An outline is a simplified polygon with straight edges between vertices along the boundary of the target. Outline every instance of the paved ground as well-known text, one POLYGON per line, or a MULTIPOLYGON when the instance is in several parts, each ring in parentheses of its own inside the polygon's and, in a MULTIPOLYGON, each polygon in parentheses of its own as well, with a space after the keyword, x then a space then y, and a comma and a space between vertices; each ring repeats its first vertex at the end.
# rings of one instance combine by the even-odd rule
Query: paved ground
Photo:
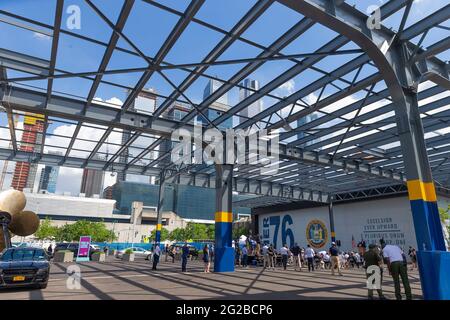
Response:
MULTIPOLYGON (((98 263, 94 262, 80 263, 81 269, 81 289, 68 289, 66 285, 67 279, 66 270, 70 263, 52 263, 50 280, 47 288, 43 290, 24 289, 4 290, 0 291, 0 300, 26 299, 71 299, 181 299, 317 299, 365 299, 367 294, 365 287, 365 279, 362 269, 344 270, 344 277, 331 276, 328 270, 309 273, 304 268, 302 272, 295 271, 290 267, 286 272, 279 269, 273 271, 263 270, 259 268, 238 269, 233 273, 203 273, 201 262, 188 262, 188 273, 180 273, 180 264, 177 260, 175 264, 162 262, 158 271, 151 271, 149 262, 144 260, 126 263, 109 256, 107 263, 98 263)), ((417 271, 409 272, 410 281, 415 299, 422 299, 419 277, 417 271)), ((387 298, 394 299, 393 284, 389 276, 383 280, 383 287, 387 298)))

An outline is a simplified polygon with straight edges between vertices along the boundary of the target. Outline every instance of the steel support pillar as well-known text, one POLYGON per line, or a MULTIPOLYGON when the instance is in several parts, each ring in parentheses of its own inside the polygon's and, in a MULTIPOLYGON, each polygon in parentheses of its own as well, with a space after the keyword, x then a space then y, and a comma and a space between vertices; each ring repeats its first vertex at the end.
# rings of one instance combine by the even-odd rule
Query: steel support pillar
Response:
POLYGON ((232 206, 232 183, 233 165, 221 164, 215 164, 216 174, 216 202, 215 225, 215 240, 214 263, 214 272, 230 272, 234 271, 234 249, 232 246, 232 223, 233 219, 232 206))
POLYGON ((159 192, 158 201, 157 216, 157 220, 155 238, 155 245, 159 245, 161 240, 162 220, 162 213, 164 201, 165 181, 165 170, 161 170, 160 174, 159 183, 159 192))
POLYGON ((330 226, 331 240, 332 242, 336 242, 336 238, 334 222, 333 202, 333 198, 331 197, 328 205, 329 213, 329 220, 330 226))
MULTIPOLYGON (((312 0, 277 0, 282 4, 323 25, 348 38, 364 50, 374 63, 385 81, 392 99, 395 111, 397 127, 400 140, 410 202, 418 246, 418 258, 420 275, 424 299, 450 299, 450 252, 446 251, 444 239, 438 211, 436 194, 428 158, 424 137, 424 132, 418 105, 417 90, 417 85, 421 80, 423 75, 417 65, 410 64, 411 59, 415 53, 408 49, 408 44, 403 40, 408 38, 403 31, 403 39, 386 28, 368 28, 367 17, 348 4, 342 1, 312 0)), ((442 65, 435 65, 437 71, 442 69, 442 65)), ((425 64, 432 63, 431 59, 421 63, 425 64)), ((446 74, 444 78, 448 79, 448 72, 445 65, 446 74)), ((442 10, 443 17, 446 12, 442 10)))
POLYGON ((417 94, 410 92, 405 92, 407 108, 397 108, 396 114, 407 180, 408 193, 412 212, 418 247, 418 262, 423 294, 426 300, 450 299, 450 264, 450 252, 446 252, 444 237, 438 209, 436 193, 427 154, 422 123, 418 103, 417 94))

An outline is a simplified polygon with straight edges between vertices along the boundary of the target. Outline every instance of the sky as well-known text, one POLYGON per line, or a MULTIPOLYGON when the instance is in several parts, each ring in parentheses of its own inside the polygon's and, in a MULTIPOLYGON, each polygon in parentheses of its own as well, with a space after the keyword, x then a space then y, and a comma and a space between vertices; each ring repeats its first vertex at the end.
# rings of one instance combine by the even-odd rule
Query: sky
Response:
MULTIPOLYGON (((137 0, 122 32, 146 55, 154 57, 178 20, 178 16, 137 0)), ((196 23, 190 23, 164 61, 174 64, 200 62, 224 35, 196 23)), ((97 69, 106 48, 62 33, 60 37, 56 68, 72 72, 93 71, 97 69)), ((50 56, 52 39, 47 28, 40 26, 38 32, 23 29, 0 21, 0 47, 48 60, 50 56)), ((303 17, 299 14, 274 1, 270 8, 241 36, 261 45, 268 46, 303 17)), ((65 0, 62 28, 69 31, 107 43, 112 33, 111 28, 82 0, 65 0), (71 15, 67 10, 73 5, 79 6, 81 15, 80 29, 69 30, 67 22, 71 15)), ((206 22, 229 31, 257 1, 255 0, 207 0, 195 17, 206 22)), ((0 10, 21 15, 45 25, 53 25, 56 0, 2 0, 0 4, 0 10)), ((281 51, 285 54, 293 54, 313 52, 338 35, 334 31, 319 25, 315 25, 281 51)), ((55 135, 46 138, 46 143, 55 147, 46 147, 45 152, 63 150, 75 128, 76 123, 55 118, 47 132, 55 135)), ((55 79, 53 89, 56 94, 86 99, 93 81, 77 78, 55 79)), ((248 77, 258 80, 261 87, 293 66, 294 62, 280 60, 266 62, 248 77)), ((307 70, 282 85, 270 94, 284 98, 323 76, 319 72, 307 70)), ((447 5, 449 0, 415 0, 406 27, 447 5)), ((82 169, 61 168, 57 188, 57 193, 68 192, 79 194, 82 169)), ((119 108, 127 97, 127 89, 101 84, 95 94, 95 100, 119 108)), ((106 70, 147 67, 146 61, 134 55, 115 50, 106 70)), ((222 60, 256 57, 262 50, 238 40, 217 59, 222 60)), ((92 0, 94 4, 114 23, 117 19, 124 0, 92 0)), ((207 77, 200 77, 184 92, 193 103, 200 103, 203 99, 203 91, 208 81, 207 77)), ((207 74, 229 80, 244 64, 225 65, 207 68, 207 74)), ((104 76, 103 80, 114 82, 133 88, 141 76, 141 72, 104 76)), ((359 55, 349 54, 344 56, 324 58, 317 66, 329 72, 359 55)), ((170 95, 174 88, 156 73, 144 86, 153 88, 161 95, 170 95)), ((87 157, 95 143, 78 140, 70 156, 87 157)), ((433 28, 423 42, 424 48, 449 35, 449 30, 433 28)), ((87 127, 80 131, 79 138, 97 140, 103 135, 104 127, 87 127)), ((112 154, 118 150, 121 137, 121 132, 113 132, 108 140, 109 146, 104 145, 100 151, 112 154)), ((387 1, 378 0, 349 0, 346 2, 366 13, 372 5, 381 5, 387 1)), ((189 4, 189 0, 157 0, 162 4, 179 11, 184 11, 189 4)), ((361 99, 361 92, 327 107, 324 111, 330 112, 361 99)), ((166 70, 165 74, 176 85, 180 84, 189 73, 181 70, 166 70)), ((385 20, 383 24, 396 30, 402 17, 403 10, 385 20)), ((21 85, 34 87, 45 92, 48 81, 22 81, 21 85)), ((234 107, 239 101, 239 93, 236 87, 228 93, 229 104, 234 107)), ((388 101, 381 101, 363 108, 362 113, 384 106, 388 101)), ((360 79, 377 71, 374 67, 366 66, 360 74, 360 79)), ((263 108, 268 108, 278 100, 266 96, 262 101, 263 108)), ((153 139, 144 136, 135 144, 145 148, 153 139)), ((314 92, 304 99, 307 103, 315 103, 320 92, 314 92)), ((109 173, 105 173, 105 186, 113 184, 116 179, 109 173)), ((7 78, 27 76, 25 73, 10 71, 7 78)), ((133 50, 127 42, 120 38, 118 47, 133 50)), ((328 87, 323 94, 323 98, 336 92, 336 88, 328 87)), ((0 112, 0 126, 6 126, 6 115, 0 112)), ((443 60, 449 60, 450 54, 448 50, 438 56, 443 60)), ((9 139, 9 130, 0 128, 0 134, 9 139)), ((148 177, 130 177, 135 181, 148 181, 148 177)), ((351 43, 341 49, 356 49, 355 45, 351 43)), ((344 120, 336 120, 323 126, 335 125, 344 120)), ((8 142, 0 140, 0 147, 8 147, 8 142)), ((0 11, 0 18, 17 21, 4 15, 0 11)), ((288 115, 289 107, 282 110, 282 116, 288 115)), ((348 113, 344 118, 351 119, 355 113, 348 113)), ((385 89, 381 83, 375 90, 385 89)), ((10 174, 4 185, 9 186, 10 174)), ((14 169, 10 162, 9 171, 14 169)), ((234 124, 238 124, 238 119, 234 119, 234 124)), ((412 41, 418 43, 418 37, 412 41)), ((353 78, 350 74, 346 79, 353 78)), ((157 104, 162 104, 163 98, 157 104)))

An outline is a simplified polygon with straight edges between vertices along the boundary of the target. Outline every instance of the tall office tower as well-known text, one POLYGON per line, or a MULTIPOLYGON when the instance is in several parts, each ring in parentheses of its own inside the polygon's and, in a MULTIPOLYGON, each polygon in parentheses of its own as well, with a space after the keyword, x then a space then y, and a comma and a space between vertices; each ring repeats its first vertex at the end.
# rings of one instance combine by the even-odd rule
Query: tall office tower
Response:
MULTIPOLYGON (((228 92, 215 101, 210 106, 204 113, 207 118, 211 121, 215 120, 218 117, 231 108, 228 104, 228 92)), ((203 97, 204 101, 207 98, 222 86, 222 82, 216 80, 210 79, 205 88, 203 97)), ((217 126, 221 129, 232 128, 233 126, 233 122, 232 116, 217 126)), ((209 122, 202 116, 197 116, 198 121, 206 125, 209 122)))
MULTIPOLYGON (((315 120, 319 118, 317 113, 311 113, 313 114, 308 114, 308 115, 297 120, 297 128, 300 130, 302 126, 315 120)), ((314 144, 320 142, 320 138, 315 138, 317 139, 307 141, 303 146, 309 146, 314 144)), ((301 131, 296 135, 299 140, 303 138, 308 137, 309 135, 304 133, 304 131, 301 131)))
MULTIPOLYGON (((259 90, 259 83, 257 80, 245 79, 240 85, 244 87, 239 89, 239 101, 242 101, 253 94, 255 92, 248 89, 259 90)), ((244 122, 258 114, 262 111, 262 100, 258 100, 253 103, 239 113, 242 117, 239 121, 240 124, 244 122)))
MULTIPOLYGON (((146 113, 150 114, 154 112, 156 108, 157 104, 157 100, 156 91, 151 88, 149 89, 143 89, 137 96, 134 101, 129 110, 133 111, 137 111, 141 113, 146 113)), ((130 155, 127 147, 121 154, 119 158, 119 163, 128 163, 128 159, 130 155)), ((128 130, 123 130, 122 135, 122 145, 126 143, 131 137, 131 132, 128 130)), ((126 173, 122 171, 117 173, 117 181, 126 181, 126 173)), ((131 90, 127 93, 130 94, 131 90)))
POLYGON ((46 166, 42 169, 41 173, 38 190, 39 192, 43 191, 47 191, 49 193, 55 193, 56 191, 56 185, 59 172, 59 167, 57 166, 46 166))
MULTIPOLYGON (((176 101, 170 105, 162 114, 163 118, 175 120, 179 121, 186 116, 192 109, 192 105, 176 101)), ((157 148, 157 154, 161 157, 172 150, 172 141, 167 139, 162 142, 157 148)), ((168 165, 171 161, 171 156, 169 153, 164 159, 160 161, 159 167, 164 167, 168 165)))
MULTIPOLYGON (((56 189, 57 181, 59 173, 59 167, 57 166, 45 166, 41 171, 40 179, 39 181, 38 192, 44 191, 44 190, 48 192, 49 193, 56 193, 56 189)), ((49 151, 48 154, 58 155, 62 155, 62 152, 49 151)))
MULTIPOLYGON (((24 116, 24 120, 23 124, 24 128, 19 149, 22 151, 31 152, 39 152, 42 141, 45 123, 44 122, 45 116, 29 113, 24 116)), ((11 185, 14 189, 22 191, 25 188, 33 189, 37 170, 37 163, 21 162, 16 162, 15 168, 11 185)))
MULTIPOLYGON (((80 193, 84 193, 86 197, 91 197, 94 195, 101 195, 103 190, 104 174, 103 170, 87 169, 85 168, 83 172, 80 193)), ((99 156, 97 154, 92 158, 95 160, 101 160, 99 156)))

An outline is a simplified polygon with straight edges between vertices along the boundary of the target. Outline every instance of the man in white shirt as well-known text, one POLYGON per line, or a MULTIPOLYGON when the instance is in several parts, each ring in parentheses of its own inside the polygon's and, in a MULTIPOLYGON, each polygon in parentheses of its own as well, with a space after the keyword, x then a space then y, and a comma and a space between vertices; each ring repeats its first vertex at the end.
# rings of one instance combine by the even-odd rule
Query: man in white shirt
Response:
POLYGON ((283 247, 280 248, 280 253, 282 258, 282 262, 283 268, 285 271, 287 267, 287 265, 289 250, 286 243, 285 245, 284 243, 283 247))
POLYGON ((268 267, 270 266, 269 261, 269 257, 268 250, 269 248, 267 244, 264 244, 263 248, 262 246, 262 251, 264 262, 264 268, 268 267))
POLYGON ((389 271, 393 279, 394 283, 396 299, 401 300, 402 299, 400 287, 400 278, 401 278, 405 292, 407 300, 412 300, 411 290, 407 273, 407 267, 403 252, 398 246, 392 245, 387 245, 383 239, 381 239, 380 242, 382 249, 382 254, 389 271))
POLYGON ((153 259, 153 265, 152 270, 157 270, 157 265, 159 262, 160 255, 161 251, 159 244, 157 244, 154 246, 153 259))
POLYGON ((306 249, 305 252, 305 258, 307 259, 308 267, 308 271, 310 272, 311 270, 314 271, 314 259, 315 253, 314 248, 313 250, 309 244, 308 244, 306 249))

